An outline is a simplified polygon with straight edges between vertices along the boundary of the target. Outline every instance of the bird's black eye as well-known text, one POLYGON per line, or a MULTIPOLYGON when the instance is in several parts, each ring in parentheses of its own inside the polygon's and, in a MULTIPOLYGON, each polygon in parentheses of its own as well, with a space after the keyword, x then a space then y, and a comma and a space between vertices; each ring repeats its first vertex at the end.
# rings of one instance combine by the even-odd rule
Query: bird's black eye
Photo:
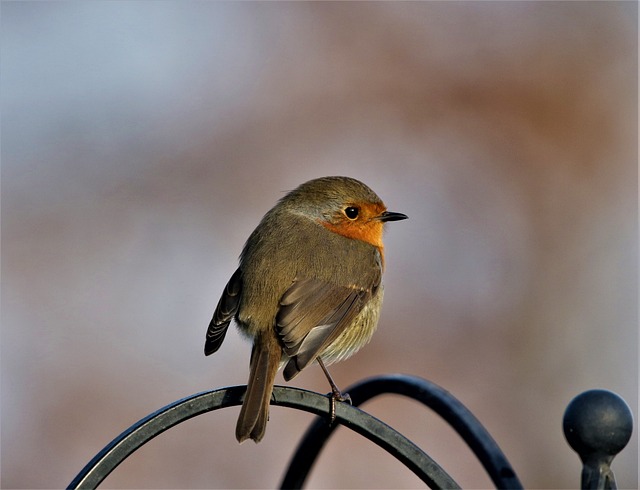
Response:
POLYGON ((344 213, 350 220, 355 220, 358 216, 359 212, 359 208, 352 206, 345 208, 344 213))

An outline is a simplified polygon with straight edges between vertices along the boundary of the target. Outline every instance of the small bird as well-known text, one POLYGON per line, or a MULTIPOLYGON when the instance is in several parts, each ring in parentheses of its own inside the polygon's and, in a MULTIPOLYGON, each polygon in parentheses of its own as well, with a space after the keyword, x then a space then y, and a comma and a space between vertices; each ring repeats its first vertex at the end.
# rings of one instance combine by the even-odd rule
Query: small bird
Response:
POLYGON ((276 374, 282 365, 284 380, 289 381, 312 362, 317 361, 331 385, 331 417, 335 419, 335 400, 345 400, 324 366, 350 357, 369 341, 377 326, 383 295, 381 278, 384 267, 383 229, 385 222, 407 219, 407 215, 388 211, 380 198, 365 184, 352 178, 335 176, 315 179, 302 184, 284 196, 264 217, 249 237, 240 255, 239 266, 226 285, 207 330, 204 352, 208 356, 220 348, 230 323, 234 319, 241 333, 253 340, 248 384, 236 428, 236 437, 240 443, 251 437, 257 444, 263 437, 268 419, 269 405, 276 374))

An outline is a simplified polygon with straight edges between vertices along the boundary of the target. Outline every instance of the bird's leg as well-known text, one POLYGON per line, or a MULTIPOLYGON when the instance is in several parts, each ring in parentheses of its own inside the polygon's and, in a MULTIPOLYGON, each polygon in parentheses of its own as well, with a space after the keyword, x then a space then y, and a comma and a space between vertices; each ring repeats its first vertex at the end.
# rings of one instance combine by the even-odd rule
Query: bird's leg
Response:
POLYGON ((330 402, 330 425, 332 425, 335 420, 336 416, 335 410, 335 404, 336 400, 338 401, 351 403, 351 397, 347 394, 342 394, 333 380, 327 369, 319 356, 316 359, 323 371, 331 387, 332 392, 329 396, 330 402))

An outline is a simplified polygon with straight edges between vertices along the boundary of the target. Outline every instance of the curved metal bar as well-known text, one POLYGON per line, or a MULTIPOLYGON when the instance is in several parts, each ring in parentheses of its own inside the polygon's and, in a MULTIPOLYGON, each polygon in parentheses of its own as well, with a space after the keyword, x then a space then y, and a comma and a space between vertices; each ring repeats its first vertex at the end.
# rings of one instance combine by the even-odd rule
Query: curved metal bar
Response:
MULTIPOLYGON (((505 456, 488 432, 465 406, 445 390, 431 382, 417 377, 404 375, 384 375, 364 380, 344 390, 350 395, 353 405, 357 406, 376 396, 387 393, 393 393, 403 395, 419 401, 433 410, 445 420, 462 438, 469 446, 478 458, 496 486, 503 489, 522 489, 523 487, 505 456)), ((310 470, 318 455, 335 428, 329 426, 321 419, 312 423, 297 448, 282 481, 281 488, 302 488, 310 470)), ((340 402, 337 406, 344 405, 340 402)))
POLYGON ((123 432, 100 451, 80 472, 68 485, 68 489, 95 488, 125 459, 140 447, 163 432, 180 423, 198 415, 217 409, 240 404, 246 387, 238 386, 200 393, 176 401, 160 409, 137 422, 123 432))
MULTIPOLYGON (((96 488, 120 463, 141 446, 163 432, 180 423, 198 415, 211 411, 241 404, 247 386, 242 385, 199 393, 172 403, 149 415, 133 425, 117 437, 96 455, 69 484, 68 488, 96 488)), ((386 450, 403 463, 432 488, 460 488, 427 454, 406 438, 379 420, 356 408, 344 403, 336 403, 336 421, 357 432, 386 450)), ((273 392, 271 404, 303 410, 318 415, 327 416, 329 407, 328 397, 313 392, 289 387, 275 386, 273 392)))

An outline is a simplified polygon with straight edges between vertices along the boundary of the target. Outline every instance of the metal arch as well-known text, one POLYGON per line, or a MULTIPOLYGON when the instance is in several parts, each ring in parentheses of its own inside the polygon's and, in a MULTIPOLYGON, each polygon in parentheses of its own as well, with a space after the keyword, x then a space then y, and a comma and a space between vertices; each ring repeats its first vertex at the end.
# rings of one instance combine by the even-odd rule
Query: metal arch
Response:
MULTIPOLYGON (((204 392, 176 401, 145 417, 118 436, 96 455, 69 484, 68 488, 96 488, 120 463, 141 446, 168 429, 195 416, 211 411, 241 404, 247 386, 242 385, 204 392)), ((346 426, 362 435, 386 450, 409 468, 431 488, 459 488, 455 481, 423 451, 405 437, 379 420, 356 408, 345 403, 336 403, 336 422, 346 426)), ((271 404, 298 409, 326 417, 329 409, 328 397, 313 392, 289 387, 274 386, 271 404)), ((327 425, 323 418, 320 423, 327 425)))
MULTIPOLYGON (((522 485, 504 454, 487 431, 465 406, 444 389, 424 379, 406 375, 383 375, 362 381, 346 389, 345 393, 350 395, 353 405, 357 406, 372 398, 385 393, 391 393, 403 395, 419 401, 433 410, 445 420, 462 438, 478 458, 496 486, 503 489, 523 489, 522 485)), ((281 488, 302 488, 310 470, 318 455, 335 428, 327 425, 324 420, 316 420, 309 428, 299 444, 282 481, 281 488)))

